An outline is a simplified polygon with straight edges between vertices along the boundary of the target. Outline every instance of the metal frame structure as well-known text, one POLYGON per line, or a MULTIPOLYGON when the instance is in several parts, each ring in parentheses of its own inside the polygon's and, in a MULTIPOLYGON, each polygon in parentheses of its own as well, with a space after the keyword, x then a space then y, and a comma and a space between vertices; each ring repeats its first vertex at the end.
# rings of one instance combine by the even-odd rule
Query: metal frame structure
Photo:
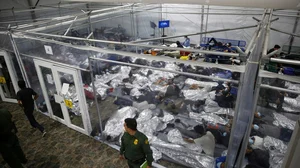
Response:
MULTIPOLYGON (((204 25, 204 15, 240 15, 240 13, 209 13, 209 10, 215 10, 209 6, 206 8, 202 7, 202 12, 198 13, 187 13, 190 14, 201 14, 201 27, 200 32, 196 33, 166 37, 154 38, 144 40, 128 42, 120 42, 92 39, 93 33, 91 29, 91 18, 96 18, 109 15, 116 12, 116 10, 122 10, 129 11, 134 22, 134 13, 146 11, 134 8, 140 6, 145 7, 141 4, 130 4, 101 10, 90 11, 88 15, 85 11, 75 16, 71 16, 66 18, 61 17, 54 21, 40 22, 49 25, 29 30, 21 30, 27 27, 27 29, 40 23, 38 22, 28 26, 19 25, 20 28, 10 29, 8 33, 23 76, 28 86, 30 85, 22 60, 21 55, 28 57, 42 59, 34 56, 19 53, 19 51, 14 38, 22 36, 24 38, 54 43, 83 50, 89 50, 106 53, 112 53, 120 55, 136 57, 152 60, 157 60, 186 63, 197 66, 210 67, 214 67, 224 69, 230 69, 234 71, 241 72, 241 77, 239 81, 216 78, 202 75, 179 72, 139 65, 108 60, 97 58, 89 57, 89 70, 84 69, 72 66, 74 68, 84 71, 90 71, 91 80, 94 81, 94 76, 91 65, 92 61, 99 61, 115 63, 119 64, 146 68, 175 73, 194 76, 204 78, 231 82, 239 84, 239 88, 238 97, 235 109, 235 113, 229 148, 228 156, 226 168, 241 167, 247 145, 257 101, 260 87, 265 88, 294 93, 300 95, 300 92, 292 90, 261 84, 260 67, 261 61, 267 57, 267 49, 269 42, 269 35, 271 30, 283 33, 288 34, 294 37, 300 37, 294 32, 290 33, 275 29, 271 27, 273 16, 279 16, 299 18, 299 15, 291 15, 279 13, 275 14, 275 12, 280 12, 271 9, 265 10, 263 14, 243 14, 246 15, 262 15, 262 19, 258 21, 258 25, 253 25, 235 28, 207 31, 207 23, 208 19, 206 19, 206 27, 203 33, 204 25), (209 33, 238 30, 239 29, 253 28, 257 27, 253 37, 248 45, 246 52, 241 54, 215 52, 211 51, 182 48, 172 48, 161 46, 143 44, 139 44, 144 42, 181 37, 185 36, 200 35, 200 37, 209 33), (247 65, 236 69, 232 66, 227 66, 213 64, 195 63, 195 62, 155 57, 155 58, 128 52, 109 50, 111 49, 102 49, 91 46, 76 46, 48 38, 57 38, 84 41, 95 43, 115 44, 139 47, 177 50, 201 53, 206 54, 216 54, 224 56, 233 57, 243 56, 248 58, 247 65), (72 37, 67 35, 74 22, 82 21, 87 19, 89 20, 88 24, 90 27, 89 37, 85 38, 72 37), (63 35, 56 35, 36 32, 46 30, 63 25, 69 27, 63 35), (204 13, 204 8, 207 9, 207 13, 204 13), (246 93, 250 96, 245 96, 246 93), (246 108, 246 112, 242 113, 243 112, 246 108), (241 129, 244 134, 241 134, 241 129)), ((271 58, 270 60, 274 62, 297 65, 300 65, 300 61, 292 61, 281 59, 271 58)), ((100 109, 96 96, 94 96, 100 124, 100 129, 103 130, 100 109)), ((62 64, 54 61, 43 59, 44 61, 48 61, 53 63, 62 64)), ((156 13, 163 13, 178 14, 170 12, 151 12, 156 13)), ((96 88, 93 82, 94 95, 96 92, 96 88)), ((134 28, 137 23, 131 23, 134 28)), ((31 9, 34 10, 43 10, 41 9, 31 9)), ((136 40, 137 34, 134 34, 136 40)), ((90 10, 93 8, 87 8, 90 10)))

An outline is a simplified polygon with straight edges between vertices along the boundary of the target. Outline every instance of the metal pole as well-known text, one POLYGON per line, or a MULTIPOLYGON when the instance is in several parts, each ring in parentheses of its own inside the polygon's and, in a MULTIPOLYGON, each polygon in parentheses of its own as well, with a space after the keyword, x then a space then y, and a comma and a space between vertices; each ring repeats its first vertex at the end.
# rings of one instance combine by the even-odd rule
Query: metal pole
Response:
POLYGON ((286 32, 284 31, 273 28, 269 28, 274 31, 275 31, 286 34, 296 37, 298 37, 299 39, 300 35, 286 32))
POLYGON ((255 31, 253 36, 249 43, 245 52, 246 55, 248 55, 251 50, 253 46, 254 40, 255 42, 258 37, 258 34, 261 27, 261 21, 265 19, 266 14, 266 10, 265 8, 264 13, 260 22, 259 20, 259 23, 258 23, 256 31, 255 31))
MULTIPOLYGON (((206 20, 205 31, 206 32, 207 32, 208 22, 208 18, 209 14, 208 16, 209 12, 209 4, 208 6, 206 16, 206 20)), ((206 40, 206 34, 205 32, 205 38, 206 40)))
MULTIPOLYGON (((293 29, 293 34, 295 34, 297 29, 299 17, 297 17, 295 20, 294 26, 293 29)), ((291 36, 291 37, 288 50, 288 54, 290 54, 294 39, 294 36, 291 36)), ((299 16, 300 14, 300 10, 297 14, 297 16, 299 16)))
MULTIPOLYGON (((261 10, 257 9, 239 9, 223 8, 212 8, 214 7, 210 8, 210 10, 219 10, 234 11, 252 11, 263 12, 262 8, 261 10)), ((181 7, 183 6, 178 7, 174 6, 175 7, 170 6, 168 7, 163 7, 166 8, 173 8, 188 9, 193 10, 202 9, 198 7, 195 8, 191 7, 181 7)), ((209 8, 204 8, 207 9, 209 8)))
POLYGON ((273 16, 277 16, 288 17, 292 17, 299 18, 300 16, 298 15, 294 15, 280 14, 273 14, 273 16))
MULTIPOLYGON (((241 90, 244 84, 243 82, 244 74, 245 73, 241 73, 241 74, 238 87, 238 93, 236 101, 234 116, 238 116, 239 114, 238 110, 240 103, 241 95, 242 97, 241 90)), ((234 117, 233 120, 232 127, 233 129, 236 125, 236 121, 238 117, 234 117)), ((235 138, 230 138, 229 143, 230 144, 232 144, 234 139, 235 138)), ((234 136, 231 131, 230 137, 232 137, 234 136)), ((226 168, 227 166, 227 161, 225 166, 226 168)), ((231 148, 228 148, 228 152, 230 149, 231 148)))
POLYGON ((300 95, 300 91, 297 91, 283 88, 272 86, 264 84, 261 84, 261 87, 264 88, 275 90, 280 91, 287 92, 300 95))
POLYGON ((153 61, 153 60, 157 61, 174 62, 188 64, 196 66, 211 68, 216 68, 228 70, 235 72, 240 72, 244 71, 244 66, 241 66, 227 65, 210 63, 194 61, 186 60, 175 59, 167 57, 156 57, 140 54, 133 53, 129 52, 120 51, 105 49, 100 48, 91 46, 77 46, 67 43, 57 41, 43 38, 39 38, 27 36, 22 35, 22 38, 24 38, 42 41, 50 43, 53 43, 69 47, 87 51, 92 51, 105 53, 110 54, 116 54, 124 56, 128 56, 140 58, 149 60, 153 61))
POLYGON ((272 15, 273 13, 273 9, 271 9, 269 16, 268 23, 266 29, 265 37, 264 41, 265 39, 264 43, 262 57, 266 56, 267 54, 267 53, 269 42, 270 28, 272 15))
POLYGON ((253 36, 248 44, 247 48, 246 49, 245 54, 248 55, 248 54, 252 48, 254 42, 257 37, 258 33, 258 32, 260 25, 258 25, 257 28, 257 30, 255 31, 253 36))
POLYGON ((143 40, 138 41, 134 41, 131 43, 138 43, 152 41, 157 40, 168 39, 181 37, 188 36, 198 35, 203 34, 214 33, 227 31, 231 31, 235 30, 244 29, 250 28, 257 27, 257 25, 250 25, 252 26, 247 26, 235 28, 231 28, 223 29, 215 30, 203 32, 194 33, 181 35, 171 36, 165 37, 155 38, 143 40))
MULTIPOLYGON (((112 11, 111 12, 102 13, 94 15, 91 16, 92 19, 95 18, 108 15, 111 14, 115 14, 116 12, 117 11, 113 11, 110 10, 115 10, 124 8, 132 6, 132 4, 128 4, 130 5, 125 5, 120 7, 116 7, 104 9, 92 11, 91 14, 93 14, 106 11, 112 11)), ((63 23, 51 25, 29 30, 27 31, 41 31, 46 30, 52 28, 58 27, 59 26, 68 25, 73 22, 72 21, 72 20, 68 21, 64 21, 63 23)), ((77 20, 75 21, 77 22, 86 20, 85 19, 85 18, 81 18, 77 20)), ((84 13, 80 13, 82 14, 78 14, 77 17, 83 16, 87 14, 84 13)), ((136 5, 138 4, 133 4, 136 5)))
MULTIPOLYGON (((239 159, 244 157, 243 153, 246 149, 248 142, 244 140, 248 138, 245 133, 251 127, 252 123, 250 123, 250 118, 254 116, 253 112, 256 106, 255 103, 256 97, 255 93, 256 87, 255 83, 256 83, 258 77, 259 67, 259 63, 261 56, 262 48, 264 33, 264 29, 261 29, 258 34, 259 34, 259 38, 256 40, 258 44, 255 44, 254 52, 252 52, 249 58, 246 66, 245 73, 243 80, 244 84, 239 91, 242 96, 240 98, 238 107, 236 110, 237 115, 234 116, 234 121, 236 122, 234 126, 231 130, 230 142, 228 150, 228 154, 226 160, 226 168, 232 168, 236 167, 239 168, 241 160, 239 159)), ((265 19, 261 22, 264 24, 266 22, 265 19)))
POLYGON ((72 27, 75 29, 78 29, 83 27, 84 29, 87 25, 88 27, 90 23, 92 24, 97 23, 103 21, 110 20, 114 18, 124 17, 123 13, 122 15, 119 15, 107 18, 99 20, 96 20, 96 21, 85 24, 81 24, 77 26, 72 27))
POLYGON ((28 80, 29 78, 27 77, 26 70, 22 61, 22 59, 19 52, 15 41, 13 37, 12 36, 11 32, 9 32, 8 35, 10 39, 12 46, 16 56, 18 64, 19 64, 22 75, 28 87, 31 87, 29 80, 28 80))
MULTIPOLYGON (((204 19, 204 5, 202 5, 202 10, 201 19, 201 23, 200 32, 202 33, 203 31, 204 23, 203 25, 204 19)), ((200 35, 200 43, 199 43, 201 46, 202 38, 203 38, 203 34, 201 34, 200 35)))
POLYGON ((16 24, 17 27, 18 25, 18 21, 17 23, 14 10, 14 6, 12 9, 12 13, 14 18, 14 20, 16 24))
MULTIPOLYGON (((30 11, 32 19, 35 23, 36 22, 36 18, 35 11, 31 11, 31 13, 30 11)), ((27 0, 28 4, 32 10, 33 5, 31 1, 32 0, 27 0)), ((36 2, 38 3, 39 1, 39 0, 36 2)))
POLYGON ((90 58, 88 58, 89 66, 90 74, 92 82, 93 91, 94 95, 94 99, 96 106, 98 116, 100 129, 101 133, 101 137, 103 135, 102 132, 103 134, 102 121, 100 112, 100 108, 98 102, 96 89, 95 85, 94 81, 95 82, 93 71, 92 66, 92 62, 90 58))
POLYGON ((300 150, 299 146, 300 147, 299 141, 300 137, 300 121, 299 118, 295 125, 292 136, 288 144, 288 147, 284 157, 283 164, 282 162, 281 168, 295 168, 299 167, 300 150))
POLYGON ((87 37, 86 39, 89 39, 93 34, 93 32, 91 32, 87 37))
MULTIPOLYGON (((24 31, 15 30, 13 31, 20 32, 27 34, 39 35, 51 37, 57 37, 66 39, 70 39, 86 41, 94 42, 98 42, 110 44, 116 44, 123 45, 136 46, 148 48, 156 48, 170 50, 185 51, 201 53, 208 54, 220 55, 225 56, 233 57, 237 57, 240 55, 236 53, 234 53, 218 52, 214 51, 190 49, 186 48, 174 48, 161 46, 142 44, 138 44, 125 42, 121 42, 109 41, 103 40, 89 39, 74 37, 57 35, 41 33, 32 32, 28 32, 24 31)), ((36 38, 34 37, 26 36, 26 38, 36 38)), ((42 40, 44 39, 38 38, 35 39, 42 40)))
MULTIPOLYGON (((15 10, 15 13, 29 12, 34 11, 41 11, 46 10, 53 9, 53 7, 43 7, 43 8, 27 9, 19 9, 15 10)), ((78 3, 74 4, 76 3, 70 4, 69 3, 67 4, 61 5, 60 7, 68 6, 69 7, 72 9, 74 9, 74 6, 77 6, 85 4, 86 3, 78 3)), ((9 9, 3 9, 6 10, 11 10, 9 9)))
POLYGON ((296 65, 300 66, 300 61, 294 60, 282 59, 274 58, 270 58, 270 61, 278 63, 290 64, 291 65, 296 65))
POLYGON ((27 36, 25 37, 28 39, 30 39, 42 41, 52 43, 58 44, 82 50, 93 51, 106 53, 111 54, 116 54, 125 56, 129 56, 146 59, 149 60, 154 60, 159 61, 157 60, 163 61, 180 62, 186 64, 192 64, 196 66, 209 67, 213 67, 230 70, 236 72, 241 72, 245 66, 222 65, 221 63, 220 65, 216 64, 205 63, 192 61, 188 61, 176 59, 174 59, 167 57, 153 57, 148 55, 132 53, 133 52, 115 51, 117 50, 104 49, 96 47, 88 46, 77 46, 70 44, 53 40, 46 39, 27 36))
MULTIPOLYGON (((10 39, 12 46, 16 56, 18 64, 19 64, 22 75, 25 82, 28 87, 31 88, 31 83, 30 85, 29 79, 27 75, 26 70, 23 63, 22 59, 18 50, 17 45, 13 37, 12 36, 11 31, 9 31, 8 35, 10 39)), ((39 110, 38 109, 38 107, 35 100, 34 103, 35 109, 39 110)))
POLYGON ((82 71, 84 71, 88 72, 89 71, 83 68, 80 68, 80 67, 67 64, 62 63, 60 62, 54 61, 47 59, 42 58, 37 56, 33 56, 25 54, 19 54, 22 56, 34 59, 40 60, 46 62, 52 63, 62 67, 67 67, 75 69, 82 71))
MULTIPOLYGON (((262 15, 262 13, 253 13, 255 14, 247 13, 232 13, 226 12, 224 13, 219 12, 215 13, 207 13, 210 15, 252 15, 250 16, 255 15, 262 15)), ((198 15, 202 13, 200 12, 163 12, 161 13, 176 14, 193 14, 198 15)), ((156 13, 160 13, 159 11, 155 11, 141 10, 135 10, 133 11, 141 12, 156 13)), ((125 11, 128 10, 130 9, 125 9, 125 11)))
MULTIPOLYGON (((123 11, 123 14, 111 17, 110 17, 103 19, 98 20, 91 22, 92 24, 97 23, 103 21, 110 20, 114 18, 123 17, 124 17, 125 14, 129 14, 128 13, 124 13, 123 11)), ((89 25, 89 23, 87 24, 81 24, 77 26, 72 27, 75 29, 78 29, 84 27, 84 28, 89 25)), ((136 21, 137 23, 139 22, 137 21, 136 21)), ((137 11, 136 13, 138 13, 137 11)))
POLYGON ((215 80, 228 82, 238 84, 239 82, 235 80, 226 79, 222 78, 215 77, 202 75, 198 74, 194 74, 183 72, 176 71, 172 70, 165 69, 152 67, 151 66, 147 66, 135 64, 122 62, 111 60, 104 59, 100 58, 96 58, 90 57, 90 59, 98 60, 100 61, 114 63, 122 65, 132 66, 134 67, 145 68, 155 70, 167 72, 179 74, 184 75, 198 77, 202 78, 215 80))
POLYGON ((261 77, 258 77, 258 79, 256 83, 256 87, 254 93, 254 102, 253 100, 254 105, 252 113, 253 114, 251 117, 250 115, 248 127, 244 137, 243 141, 247 143, 243 143, 241 148, 240 153, 238 157, 237 164, 236 164, 237 166, 235 167, 243 167, 243 162, 245 157, 246 151, 248 144, 248 138, 250 137, 251 129, 252 131, 252 126, 254 118, 254 115, 256 111, 257 109, 257 102, 259 97, 260 87, 260 86, 262 79, 261 77))
POLYGON ((61 2, 58 3, 59 14, 60 18, 62 16, 61 13, 61 5, 60 7, 61 2))
POLYGON ((64 34, 64 36, 66 36, 73 25, 76 20, 77 20, 77 15, 72 22, 69 27, 64 34))
POLYGON ((277 52, 278 54, 278 50, 276 50, 272 52, 265 56, 263 54, 263 58, 266 57, 264 58, 268 58, 276 54, 277 52))
POLYGON ((238 52, 244 55, 245 55, 247 54, 243 52, 240 47, 236 46, 234 46, 238 52))

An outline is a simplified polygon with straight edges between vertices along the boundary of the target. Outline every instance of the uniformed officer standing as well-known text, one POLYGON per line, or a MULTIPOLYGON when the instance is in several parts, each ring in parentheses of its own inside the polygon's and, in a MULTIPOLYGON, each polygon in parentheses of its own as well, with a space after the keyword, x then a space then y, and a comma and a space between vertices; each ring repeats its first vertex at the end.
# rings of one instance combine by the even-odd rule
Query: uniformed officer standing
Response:
POLYGON ((11 168, 23 168, 22 164, 20 163, 26 164, 27 160, 20 146, 18 138, 15 134, 16 130, 14 124, 11 119, 12 115, 5 109, 0 109, 0 154, 1 154, 3 158, 11 168))
POLYGON ((122 159, 126 158, 127 162, 128 162, 129 168, 140 168, 141 164, 142 165, 146 160, 148 164, 147 168, 151 168, 153 160, 152 151, 149 144, 147 136, 137 130, 137 123, 135 119, 131 118, 126 118, 125 121, 124 125, 125 131, 124 135, 122 137, 121 142, 120 155, 120 159, 122 159))

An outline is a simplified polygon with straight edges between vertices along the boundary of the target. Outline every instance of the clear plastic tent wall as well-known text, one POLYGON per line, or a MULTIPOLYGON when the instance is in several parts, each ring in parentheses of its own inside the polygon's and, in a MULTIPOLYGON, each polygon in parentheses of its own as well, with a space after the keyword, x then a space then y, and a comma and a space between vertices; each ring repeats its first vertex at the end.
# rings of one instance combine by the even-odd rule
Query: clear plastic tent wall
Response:
MULTIPOLYGON (((94 83, 97 94, 103 131, 102 136, 103 140, 119 145, 119 141, 123 131, 123 123, 126 118, 136 118, 138 123, 138 130, 146 134, 152 147, 154 152, 154 156, 161 156, 161 154, 177 163, 188 165, 190 167, 213 167, 214 163, 213 157, 219 157, 223 151, 227 149, 229 138, 229 132, 231 120, 234 114, 234 95, 226 95, 228 100, 223 102, 217 100, 219 95, 216 95, 216 89, 221 83, 218 79, 213 80, 197 75, 201 74, 205 75, 208 70, 214 73, 224 72, 222 69, 194 67, 197 73, 192 73, 189 64, 180 63, 175 60, 169 59, 169 61, 157 61, 153 58, 145 59, 137 57, 128 57, 115 54, 105 54, 95 53, 96 57, 92 58, 92 66, 98 68, 93 70, 94 76, 94 83), (212 154, 204 154, 206 149, 201 149, 208 144, 197 145, 184 141, 185 138, 197 139, 204 133, 198 130, 199 127, 204 127, 217 138, 216 147, 212 147, 212 154)), ((238 90, 238 84, 232 83, 231 87, 238 90)), ((154 157, 155 161, 162 158, 154 157)))
MULTIPOLYGON (((80 87, 84 91, 91 89, 87 86, 91 83, 90 75, 87 71, 88 67, 88 59, 91 55, 89 51, 76 49, 77 48, 68 47, 50 42, 46 42, 35 40, 30 40, 22 38, 17 38, 15 39, 17 46, 19 49, 22 60, 31 87, 34 88, 39 95, 43 95, 36 101, 37 105, 39 111, 48 115, 49 115, 49 106, 47 106, 45 97, 47 96, 50 102, 49 103, 53 113, 58 116, 63 116, 59 105, 55 100, 55 94, 59 94, 56 88, 53 80, 53 76, 51 68, 41 67, 41 72, 44 82, 45 86, 47 89, 46 96, 44 93, 41 86, 41 82, 39 78, 34 60, 37 60, 55 64, 56 63, 61 63, 64 65, 68 65, 83 70, 78 73, 81 75, 79 83, 80 87), (53 53, 51 54, 47 54, 44 46, 51 46, 53 53), (55 114, 56 111, 60 111, 60 114, 55 114), (24 46, 28 46, 27 50, 24 46)), ((77 92, 70 90, 66 98, 72 102, 73 107, 69 109, 70 113, 74 113, 71 118, 71 122, 74 121, 73 124, 78 125, 82 127, 82 122, 81 116, 78 112, 79 105, 77 104, 78 100, 78 90, 77 92)), ((98 122, 97 111, 90 107, 94 106, 93 99, 90 94, 85 95, 85 96, 86 103, 85 104, 91 118, 86 119, 91 123, 91 127, 97 127, 98 122)), ((74 78, 66 74, 62 74, 60 78, 62 83, 74 84, 74 78)), ((91 129, 89 133, 91 133, 91 129)))
MULTIPOLYGON (((169 36, 186 34, 198 32, 202 32, 221 29, 232 28, 253 25, 257 24, 257 21, 252 18, 253 17, 260 19, 263 13, 264 13, 264 9, 258 8, 227 7, 225 6, 212 6, 204 5, 204 12, 202 9, 202 5, 174 4, 163 4, 162 9, 162 16, 163 20, 170 20, 170 27, 165 29, 166 35, 169 36), (202 12, 204 13, 203 22, 202 21, 202 12), (202 23, 204 28, 201 30, 202 23), (219 15, 216 13, 225 13, 219 15), (226 13, 231 13, 231 15, 226 13), (239 15, 232 15, 237 14, 239 15)), ((209 38, 213 37, 218 38, 236 40, 243 40, 248 44, 253 36, 255 28, 251 28, 249 29, 245 29, 215 33, 206 34, 202 36, 202 38, 209 37, 209 38)), ((293 28, 296 22, 295 23, 296 17, 274 16, 273 15, 273 19, 278 18, 280 19, 273 22, 272 27, 276 29, 282 30, 286 32, 293 32, 293 28)), ((276 43, 281 46, 288 45, 290 40, 290 36, 285 34, 279 33, 271 30, 269 44, 269 48, 273 47, 276 43)), ((192 43, 197 45, 200 44, 200 35, 199 35, 189 37, 192 43)), ((285 10, 273 12, 281 15, 284 12, 290 12, 289 15, 294 15, 298 14, 294 11, 285 10)), ((179 38, 173 40, 175 41, 184 41, 183 37, 179 38)), ((294 44, 299 44, 299 39, 295 38, 294 44)), ((298 27, 295 34, 299 33, 299 22, 298 27)))
MULTIPOLYGON (((124 118, 135 117, 139 123, 138 128, 148 136, 154 152, 155 159, 170 159, 174 162, 178 161, 190 167, 214 167, 214 157, 219 157, 228 147, 230 132, 236 101, 241 72, 244 72, 244 66, 213 64, 191 61, 177 60, 162 56, 153 56, 142 54, 137 50, 146 51, 147 47, 129 47, 125 45, 111 45, 107 43, 89 42, 85 40, 73 40, 55 37, 36 37, 18 34, 14 37, 24 65, 31 84, 42 95, 41 85, 34 64, 34 59, 57 63, 80 68, 82 77, 81 86, 84 91, 92 128, 90 134, 110 144, 119 145, 119 139, 122 134, 124 118), (203 127, 215 136, 215 149, 213 155, 209 155, 210 152, 203 148, 205 144, 196 146, 185 141, 185 137, 196 139, 203 135, 198 127, 203 127), (47 54, 44 46, 51 46, 53 54, 47 54), (96 104, 99 104, 100 121, 98 116, 96 104), (230 76, 228 80, 219 78, 230 76), (86 70, 92 71, 92 78, 90 74, 86 70), (220 82, 234 80, 231 82, 220 82)), ((270 154, 269 163, 273 166, 277 155, 284 155, 289 136, 292 132, 295 120, 299 117, 298 113, 299 97, 295 95, 282 93, 276 90, 262 88, 258 101, 258 111, 261 117, 254 119, 254 123, 260 128, 250 136, 259 136, 264 140, 258 139, 252 146, 259 145, 259 147, 270 154), (275 135, 268 128, 276 129, 279 134, 275 135), (276 151, 272 150, 274 145, 276 151)), ((161 13, 136 11, 134 16, 128 15, 126 10, 108 15, 110 20, 106 20, 104 15, 100 22, 91 24, 95 33, 93 38, 115 41, 121 41, 119 32, 124 32, 124 42, 139 38, 157 37, 161 30, 151 28, 150 22, 157 22, 160 18, 161 13), (135 31, 131 28, 135 26, 135 31)), ((276 74, 261 73, 259 74, 264 77, 262 84, 284 88, 298 91, 299 78, 276 74)), ((168 28, 169 31, 176 27, 179 31, 168 32, 172 35, 180 35, 184 33, 197 32, 197 25, 193 26, 188 30, 184 19, 179 20, 169 13, 164 19, 170 19, 172 27, 168 28)), ((85 38, 90 32, 89 27, 79 27, 83 23, 87 23, 86 19, 73 25, 77 33, 68 35, 85 38)), ((49 87, 49 92, 38 100, 39 111, 46 113, 44 96, 52 97, 55 89, 49 87)), ((212 35, 218 37, 231 39, 232 34, 228 32, 212 35)), ((243 30, 239 30, 238 37, 233 39, 249 41, 249 37, 243 36, 243 30)), ((213 24, 213 18, 212 23, 208 22, 208 27, 227 28, 226 23, 223 27, 220 23, 213 24)), ((43 71, 44 80, 48 80, 47 75, 50 71, 43 71)), ((199 19, 202 17, 192 17, 188 15, 185 19, 199 19)), ((199 36, 194 36, 191 41, 196 43, 199 36)), ((52 31, 61 35, 66 31, 52 31)), ((248 17, 249 24, 253 23, 248 17)), ((160 9, 151 9, 156 12, 160 9)))
MULTIPOLYGON (((94 136, 99 136, 106 142, 119 145, 119 139, 122 133, 124 119, 128 117, 133 117, 137 118, 139 125, 139 130, 145 133, 151 141, 155 152, 156 160, 160 160, 162 154, 166 155, 168 159, 176 160, 187 164, 191 167, 211 167, 214 163, 214 157, 218 157, 228 147, 230 124, 234 114, 234 104, 238 87, 239 75, 240 70, 236 71, 221 70, 220 68, 199 67, 196 62, 177 60, 165 57, 156 57, 132 53, 128 56, 116 54, 112 51, 109 53, 93 51, 93 47, 78 45, 73 45, 51 40, 34 38, 27 36, 16 36, 15 40, 19 49, 25 67, 28 74, 31 86, 35 88, 39 94, 43 94, 40 85, 34 65, 34 59, 46 61, 53 61, 66 64, 84 69, 88 69, 92 66, 93 79, 90 78, 89 73, 82 72, 82 88, 85 92, 90 119, 92 126, 91 134, 94 136), (204 133, 196 129, 199 127, 204 127, 213 132, 213 135, 218 136, 218 141, 215 149, 212 155, 206 155, 200 145, 196 146, 185 141, 184 138, 190 138, 197 139, 204 133), (235 92, 224 95, 228 101, 217 101, 216 89, 218 86, 228 90, 229 85, 235 92), (233 71, 235 74, 233 82, 228 84, 217 76, 227 74, 232 75, 233 71), (96 105, 93 100, 93 95, 96 95, 97 103, 99 103, 101 120, 98 120, 96 105), (45 46, 51 46, 53 54, 47 54, 45 50, 45 46), (193 153, 193 155, 185 155, 183 158, 183 153, 193 153), (91 57, 91 64, 89 66, 88 57, 91 57), (94 81, 95 89, 93 87, 92 81, 94 81), (103 128, 99 127, 100 123, 103 128), (79 49, 83 47, 86 49, 79 49)), ((38 105, 42 112, 47 113, 47 109, 45 109, 45 99, 41 96, 38 105)), ((51 99, 56 92, 54 88, 47 84, 47 95, 51 99)), ((47 83, 47 75, 49 70, 45 69, 42 73, 46 82, 47 83)), ((211 66, 216 67, 216 63, 211 66)))
MULTIPOLYGON (((266 155, 262 154, 264 160, 269 159, 268 165, 273 168, 280 168, 283 163, 284 157, 287 151, 287 146, 289 145, 296 123, 299 119, 299 109, 300 99, 299 95, 292 92, 276 90, 268 88, 261 87, 260 90, 257 103, 257 110, 255 114, 253 122, 253 126, 257 127, 257 130, 253 129, 250 134, 249 141, 254 140, 254 143, 249 146, 254 149, 258 149, 263 150, 266 155)), ((262 84, 280 88, 284 89, 288 89, 294 91, 299 92, 299 77, 298 82, 294 81, 277 78, 273 78, 270 76, 268 77, 262 78, 262 84)), ((249 158, 249 163, 254 162, 253 158, 250 158, 251 154, 245 154, 249 158)))
MULTIPOLYGON (((186 5, 168 4, 164 4, 162 8, 164 13, 162 13, 163 18, 171 21, 171 27, 166 30, 170 35, 179 35, 183 33, 183 32, 187 34, 197 32, 204 32, 206 31, 222 29, 254 25, 258 23, 252 19, 253 16, 257 17, 261 17, 262 13, 264 12, 263 9, 251 9, 257 11, 239 11, 242 10, 246 10, 246 8, 229 7, 219 6, 210 6, 204 5, 204 10, 202 10, 202 5, 186 5), (217 15, 213 13, 225 13, 242 14, 240 15, 217 15), (211 16, 206 14, 212 13, 211 16), (204 15, 202 19, 202 11, 204 15), (179 14, 173 14, 177 12, 179 14), (197 14, 191 14, 195 12, 197 14), (243 15, 244 14, 250 14, 248 15, 243 15), (200 29, 203 25, 202 30, 200 29)), ((250 29, 246 29, 216 33, 208 34, 203 35, 202 38, 209 37, 209 38, 213 37, 225 39, 239 40, 243 40, 248 43, 251 39, 255 30, 255 27, 250 29)), ((200 35, 195 36, 191 36, 191 43, 196 44, 200 44, 200 35)), ((178 41, 183 41, 183 38, 179 38, 178 41)))
POLYGON ((11 43, 11 42, 8 35, 7 36, 6 32, 1 32, 0 35, 0 45, 2 49, 10 50, 12 51, 13 49, 11 43))

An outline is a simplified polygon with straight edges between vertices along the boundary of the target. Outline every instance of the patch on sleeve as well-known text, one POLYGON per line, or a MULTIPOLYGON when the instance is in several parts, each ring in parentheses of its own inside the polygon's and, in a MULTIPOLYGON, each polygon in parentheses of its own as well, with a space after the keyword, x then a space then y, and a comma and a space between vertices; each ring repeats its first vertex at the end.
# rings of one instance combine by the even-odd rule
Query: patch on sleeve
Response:
POLYGON ((147 138, 145 141, 145 144, 149 144, 149 142, 147 138))
POLYGON ((134 141, 134 145, 137 145, 138 143, 138 139, 135 139, 134 141))

